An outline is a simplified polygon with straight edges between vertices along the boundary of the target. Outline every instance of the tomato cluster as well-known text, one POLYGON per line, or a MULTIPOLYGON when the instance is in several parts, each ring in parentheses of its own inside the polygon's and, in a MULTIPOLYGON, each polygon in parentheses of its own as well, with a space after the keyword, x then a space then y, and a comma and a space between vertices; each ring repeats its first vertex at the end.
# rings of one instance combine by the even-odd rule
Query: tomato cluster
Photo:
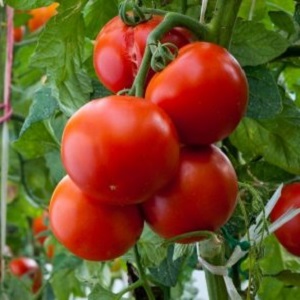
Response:
MULTIPOLYGON (((145 220, 159 236, 171 238, 194 231, 216 231, 228 221, 236 206, 238 189, 236 173, 229 159, 214 143, 230 135, 244 115, 248 100, 248 85, 244 72, 232 55, 220 46, 205 42, 191 42, 181 29, 174 28, 163 39, 173 41, 180 48, 178 56, 161 72, 150 71, 146 80, 147 87, 144 98, 126 95, 113 95, 91 101, 79 109, 68 121, 63 132, 61 152, 62 161, 68 175, 59 183, 54 192, 50 204, 50 222, 53 233, 62 244, 78 256, 92 260, 109 260, 121 255, 134 245, 142 231, 145 220)), ((139 69, 149 33, 163 21, 161 17, 154 16, 151 20, 133 27, 123 24, 118 16, 112 20, 99 32, 94 49, 94 66, 101 82, 113 92, 130 87, 139 69)), ((200 240, 201 236, 197 238, 182 238, 177 242, 188 243, 200 240)))

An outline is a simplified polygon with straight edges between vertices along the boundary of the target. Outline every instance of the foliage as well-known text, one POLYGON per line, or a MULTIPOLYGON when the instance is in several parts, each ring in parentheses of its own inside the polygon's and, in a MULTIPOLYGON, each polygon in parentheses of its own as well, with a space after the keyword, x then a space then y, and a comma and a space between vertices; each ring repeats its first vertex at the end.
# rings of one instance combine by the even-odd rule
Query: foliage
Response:
MULTIPOLYGON (((133 249, 121 258, 121 266, 116 272, 112 268, 113 262, 97 263, 86 262, 72 256, 50 235, 48 239, 55 244, 55 255, 53 260, 48 259, 44 246, 38 245, 30 229, 33 218, 39 215, 48 205, 55 186, 65 174, 60 158, 60 144, 63 129, 69 117, 88 101, 110 94, 97 79, 93 66, 93 43, 98 33, 107 21, 118 14, 119 0, 59 0, 58 13, 41 30, 31 33, 27 30, 22 41, 15 44, 11 96, 13 114, 9 123, 10 141, 9 188, 11 193, 7 209, 7 243, 15 256, 26 255, 35 258, 43 268, 44 284, 38 298, 45 300, 55 299, 66 300, 76 296, 88 299, 125 299, 123 292, 116 288, 117 281, 127 288, 126 262, 134 259, 133 249)), ((232 219, 227 223, 226 228, 229 234, 225 238, 227 244, 226 253, 228 257, 232 249, 228 245, 246 234, 248 228, 279 184, 299 180, 300 170, 300 72, 299 68, 300 62, 300 5, 298 1, 263 0, 259 1, 243 0, 233 32, 229 50, 244 68, 250 86, 250 101, 247 114, 233 134, 219 144, 234 164, 240 183, 240 202, 232 219)), ((145 268, 147 277, 166 299, 178 298, 192 285, 191 274, 193 270, 199 268, 194 247, 167 245, 146 227, 138 245, 142 263, 145 268)), ((296 299, 300 292, 300 261, 286 252, 273 237, 269 237, 263 245, 264 253, 257 253, 240 263, 238 283, 255 278, 259 299, 296 299)), ((150 1, 143 1, 148 8, 180 12, 198 20, 200 15, 201 1, 192 0, 150 1)), ((8 274, 0 291, 11 299, 35 299, 31 294, 27 279, 20 281, 8 274)), ((18 16, 17 10, 27 10, 51 4, 51 0, 6 0, 5 3, 16 9, 15 24, 25 25, 28 19, 26 11, 18 16)), ((212 18, 216 1, 209 1, 206 13, 206 22, 212 18)), ((4 68, 2 50, 4 30, 1 26, 0 45, 0 75, 4 68)), ((129 276, 137 294, 140 288, 138 279, 129 276)), ((248 291, 244 291, 245 297, 250 297, 248 291)))

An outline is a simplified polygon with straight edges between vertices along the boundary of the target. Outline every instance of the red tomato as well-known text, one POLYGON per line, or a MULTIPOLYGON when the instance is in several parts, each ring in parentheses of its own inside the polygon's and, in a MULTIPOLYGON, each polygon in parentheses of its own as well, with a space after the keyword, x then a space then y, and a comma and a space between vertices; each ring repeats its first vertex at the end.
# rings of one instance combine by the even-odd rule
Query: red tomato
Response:
MULTIPOLYGON (((44 211, 43 214, 42 214, 34 219, 32 225, 32 230, 34 235, 37 239, 37 240, 40 245, 44 245, 46 240, 49 237, 45 235, 44 236, 45 231, 49 230, 49 226, 48 221, 49 216, 48 212, 44 211)), ((54 248, 55 248, 53 244, 49 244, 45 246, 46 252, 46 253, 49 258, 52 258, 54 255, 54 248)))
POLYGON ((10 261, 8 266, 11 273, 17 277, 28 276, 33 280, 32 289, 34 293, 38 291, 42 284, 42 274, 40 269, 37 263, 34 259, 26 257, 17 257, 19 258, 15 258, 10 261))
MULTIPOLYGON (((147 37, 150 33, 163 19, 163 17, 154 15, 149 21, 139 24, 135 27, 129 26, 123 23, 119 16, 117 16, 108 22, 102 29, 98 35, 95 43, 94 52, 94 67, 100 81, 110 90, 115 93, 126 88, 131 88, 135 76, 141 63, 143 55, 145 50, 147 37)), ((175 28, 165 35, 162 41, 163 43, 168 42, 175 44, 179 48, 190 42, 191 36, 187 31, 175 28)), ((148 76, 153 76, 154 72, 148 76)))
POLYGON ((168 116, 157 106, 140 98, 125 96, 111 96, 91 101, 78 110, 69 120, 65 127, 62 139, 62 160, 67 172, 74 182, 86 193, 100 201, 112 204, 124 205, 138 203, 143 201, 167 183, 175 175, 179 157, 179 145, 175 129, 168 116))
POLYGON ((65 176, 57 186, 52 196, 49 213, 51 228, 54 234, 61 243, 74 254, 84 259, 98 261, 110 260, 120 256, 127 252, 135 243, 138 239, 143 229, 143 219, 137 205, 132 205, 123 207, 117 206, 111 206, 94 202, 75 185, 68 176, 65 176))
POLYGON ((37 236, 37 241, 42 245, 45 241, 47 237, 48 236, 42 234, 49 229, 48 226, 48 214, 45 210, 45 212, 39 216, 35 218, 34 219, 32 225, 32 229, 34 236, 37 236))
POLYGON ((49 6, 45 7, 42 7, 30 10, 29 13, 33 17, 28 21, 28 25, 27 23, 30 32, 33 32, 37 30, 43 26, 47 21, 57 13, 56 8, 57 8, 59 4, 55 2, 49 6))
POLYGON ((195 42, 180 49, 177 58, 173 61, 161 72, 156 74, 149 83, 146 92, 145 98, 163 108, 171 118, 175 125, 179 134, 181 141, 186 144, 210 144, 220 140, 231 134, 238 124, 245 113, 248 101, 248 86, 246 77, 241 67, 231 54, 225 49, 217 45, 205 42, 195 42))
POLYGON ((24 33, 24 28, 23 26, 21 27, 15 27, 14 30, 14 42, 20 42, 22 40, 24 33))
MULTIPOLYGON (((270 218, 273 223, 276 220, 286 212, 292 208, 296 209, 300 208, 300 182, 289 184, 284 186, 282 190, 281 195, 270 215, 270 218)), ((275 235, 281 244, 291 253, 297 256, 300 256, 300 245, 299 241, 300 229, 300 213, 291 220, 275 231, 275 235)))
MULTIPOLYGON (((214 145, 195 148, 182 148, 179 170, 175 179, 152 197, 141 205, 145 220, 156 233, 164 238, 171 238, 186 233, 197 231, 216 231, 227 222, 234 210, 237 202, 238 187, 236 174, 232 165, 226 156, 214 145)), ((177 242, 184 243, 193 242, 202 238, 181 239, 177 242)))

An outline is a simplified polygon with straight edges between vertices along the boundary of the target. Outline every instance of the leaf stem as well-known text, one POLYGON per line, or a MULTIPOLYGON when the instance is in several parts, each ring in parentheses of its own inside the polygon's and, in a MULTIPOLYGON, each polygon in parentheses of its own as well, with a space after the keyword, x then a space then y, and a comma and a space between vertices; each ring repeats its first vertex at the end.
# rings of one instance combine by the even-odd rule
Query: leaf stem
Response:
POLYGON ((137 288, 143 285, 143 284, 142 280, 138 280, 127 287, 125 288, 117 294, 116 299, 117 300, 121 300, 123 295, 124 295, 128 292, 132 291, 137 288))
POLYGON ((220 45, 226 48, 229 48, 233 31, 237 16, 242 0, 218 0, 216 6, 215 12, 213 17, 209 25, 210 29, 208 37, 209 41, 220 45))
POLYGON ((142 279, 142 284, 145 290, 149 300, 155 300, 155 296, 154 296, 151 288, 148 282, 148 280, 141 262, 140 254, 139 253, 137 244, 135 244, 134 248, 135 262, 136 260, 137 267, 139 274, 141 281, 142 279))

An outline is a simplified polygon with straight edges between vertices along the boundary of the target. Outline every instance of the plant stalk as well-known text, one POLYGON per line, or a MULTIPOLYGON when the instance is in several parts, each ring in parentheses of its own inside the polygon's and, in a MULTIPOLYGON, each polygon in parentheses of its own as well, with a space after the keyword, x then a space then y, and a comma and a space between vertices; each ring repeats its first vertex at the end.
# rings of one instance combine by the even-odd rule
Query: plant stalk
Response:
MULTIPOLYGON (((223 243, 217 236, 213 236, 212 238, 199 242, 197 249, 199 252, 198 254, 208 262, 213 265, 220 266, 224 264, 224 256, 225 252, 224 250, 223 243)), ((205 268, 204 269, 207 286, 209 298, 211 300, 229 300, 229 298, 227 290, 223 276, 213 274, 205 268)))
POLYGON ((231 39, 234 27, 242 0, 218 0, 216 6, 215 12, 213 17, 209 25, 210 30, 208 33, 208 41, 218 44, 223 47, 228 49, 230 47, 231 39))

